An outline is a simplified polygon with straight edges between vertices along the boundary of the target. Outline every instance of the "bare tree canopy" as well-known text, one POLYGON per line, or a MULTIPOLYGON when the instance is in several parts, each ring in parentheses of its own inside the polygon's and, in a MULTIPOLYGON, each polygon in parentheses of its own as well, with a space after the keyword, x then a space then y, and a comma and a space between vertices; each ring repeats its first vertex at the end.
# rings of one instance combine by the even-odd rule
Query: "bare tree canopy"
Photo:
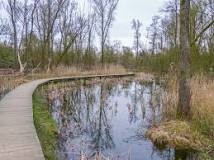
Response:
POLYGON ((136 57, 138 57, 139 53, 139 49, 141 44, 140 43, 140 38, 141 36, 140 29, 142 25, 142 23, 138 20, 133 19, 132 22, 132 28, 134 31, 134 40, 135 38, 134 42, 134 46, 136 53, 136 57))
POLYGON ((103 66, 104 64, 104 49, 106 42, 107 36, 108 38, 110 28, 114 19, 114 13, 116 9, 117 5, 119 1, 120 0, 93 0, 93 7, 96 14, 96 15, 98 21, 97 26, 97 32, 100 38, 101 48, 101 52, 102 56, 101 60, 103 66))

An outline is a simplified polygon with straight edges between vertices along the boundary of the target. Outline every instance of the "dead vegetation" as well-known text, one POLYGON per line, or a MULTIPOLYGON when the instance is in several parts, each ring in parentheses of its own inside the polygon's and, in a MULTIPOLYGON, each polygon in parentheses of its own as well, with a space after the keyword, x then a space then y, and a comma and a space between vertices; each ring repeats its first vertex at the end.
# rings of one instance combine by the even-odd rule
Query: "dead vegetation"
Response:
POLYGON ((214 82, 212 79, 208 79, 203 77, 202 78, 198 77, 196 77, 191 81, 192 95, 192 103, 191 101, 192 109, 192 123, 194 127, 195 128, 196 128, 203 134, 207 136, 211 139, 214 140, 214 82))
POLYGON ((29 80, 25 79, 24 78, 23 76, 8 75, 6 76, 1 75, 3 76, 0 75, 0 99, 8 92, 13 89, 17 86, 29 80))
POLYGON ((181 121, 170 121, 162 124, 161 126, 155 127, 150 130, 146 133, 146 136, 150 138, 153 142, 159 146, 163 146, 172 147, 178 149, 182 149, 182 150, 186 149, 197 150, 201 150, 204 146, 204 145, 201 140, 203 139, 197 132, 193 132, 190 126, 187 122, 181 121))
MULTIPOLYGON (((49 72, 43 71, 38 68, 24 75, 25 74, 20 74, 0 75, 0 97, 3 97, 6 93, 14 88, 19 85, 25 82, 37 79, 49 78, 56 77, 66 77, 73 76, 92 75, 102 75, 107 74, 105 75, 112 74, 124 74, 129 72, 122 66, 120 65, 107 65, 103 67, 101 66, 95 66, 90 69, 87 70, 75 67, 69 66, 71 67, 62 66, 62 65, 55 68, 52 68, 49 72)), ((153 75, 146 73, 138 73, 136 77, 137 80, 150 81, 154 79, 153 75)))
POLYGON ((96 66, 89 70, 86 70, 74 67, 59 66, 55 68, 52 68, 48 73, 45 71, 40 71, 40 69, 33 70, 33 71, 26 74, 25 74, 11 73, 8 74, 8 72, 5 73, 1 72, 0 77, 0 98, 2 97, 8 92, 13 89, 17 86, 25 82, 32 80, 45 78, 58 77, 81 76, 79 75, 92 75, 115 74, 120 74, 127 73, 126 69, 123 67, 119 65, 108 65, 103 68, 100 66, 96 66))
POLYGON ((193 76, 190 83, 191 85, 191 97, 192 95, 191 104, 191 118, 187 120, 185 119, 181 119, 177 114, 178 95, 177 80, 174 76, 169 77, 168 86, 167 90, 164 94, 164 101, 163 99, 164 105, 163 112, 164 116, 162 125, 158 127, 154 126, 148 131, 146 135, 155 143, 159 145, 164 145, 182 149, 186 149, 201 150, 208 152, 212 157, 214 154, 214 148, 213 144, 214 136, 214 97, 214 83, 213 79, 206 77, 202 75, 193 76))
POLYGON ((136 76, 136 80, 150 82, 154 80, 155 79, 154 75, 151 74, 151 73, 139 72, 141 73, 137 73, 136 76))
POLYGON ((67 67, 62 65, 55 68, 52 68, 49 72, 37 70, 28 74, 28 78, 34 79, 43 78, 58 77, 67 76, 71 76, 88 75, 95 75, 112 74, 120 74, 127 73, 127 71, 123 66, 119 65, 107 65, 103 67, 101 66, 95 66, 90 69, 76 68, 78 67, 68 66, 67 67))

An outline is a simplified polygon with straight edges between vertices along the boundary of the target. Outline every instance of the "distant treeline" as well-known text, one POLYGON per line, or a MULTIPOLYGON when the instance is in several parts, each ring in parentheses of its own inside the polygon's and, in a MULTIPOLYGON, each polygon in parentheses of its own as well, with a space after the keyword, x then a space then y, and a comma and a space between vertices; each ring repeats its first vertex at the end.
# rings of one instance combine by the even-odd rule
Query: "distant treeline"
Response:
MULTIPOLYGON (((124 46, 118 41, 111 43, 109 33, 114 19, 114 12, 117 8, 118 0, 93 0, 88 4, 90 12, 82 14, 77 1, 63 0, 54 0, 50 1, 38 0, 26 1, 19 0, 13 1, 9 0, 4 1, 1 9, 5 11, 5 18, 0 18, 0 68, 18 68, 22 71, 30 70, 36 67, 49 70, 60 65, 72 66, 84 68, 90 68, 95 65, 118 64, 122 65, 129 69, 140 70, 144 70, 162 73, 177 69, 179 59, 180 27, 179 21, 180 17, 179 0, 169 0, 160 10, 160 15, 153 17, 151 25, 147 29, 147 38, 148 44, 142 43, 140 29, 143 24, 140 20, 133 19, 131 26, 133 30, 133 47, 128 47, 124 46), (95 37, 99 37, 101 45, 97 48, 95 44, 95 37)), ((191 0, 190 22, 191 52, 191 67, 192 71, 213 72, 214 63, 214 7, 213 9, 214 2, 211 0, 191 0)))
MULTIPOLYGON (((110 49, 105 52, 105 64, 110 64, 121 65, 130 70, 156 72, 154 73, 164 74, 170 72, 177 73, 179 62, 179 50, 174 48, 174 49, 169 50, 164 53, 155 54, 153 55, 144 53, 144 54, 139 55, 137 60, 135 54, 131 49, 126 47, 121 51, 117 51, 117 53, 114 49, 110 49)), ((89 69, 97 65, 101 64, 100 54, 94 51, 88 52, 83 53, 81 57, 79 57, 77 52, 73 51, 75 52, 70 52, 63 57, 61 61, 63 65, 68 66, 75 66, 84 69, 89 69)), ((191 69, 192 73, 200 72, 203 73, 214 72, 214 54, 207 52, 208 53, 198 54, 192 53, 190 63, 191 61, 191 69)), ((4 45, 0 43, 0 68, 18 68, 18 63, 13 55, 12 48, 4 45)), ((40 62, 39 58, 33 58, 28 66, 31 69, 35 68, 40 62)), ((53 57, 53 61, 56 62, 60 57, 59 53, 55 53, 53 57)))

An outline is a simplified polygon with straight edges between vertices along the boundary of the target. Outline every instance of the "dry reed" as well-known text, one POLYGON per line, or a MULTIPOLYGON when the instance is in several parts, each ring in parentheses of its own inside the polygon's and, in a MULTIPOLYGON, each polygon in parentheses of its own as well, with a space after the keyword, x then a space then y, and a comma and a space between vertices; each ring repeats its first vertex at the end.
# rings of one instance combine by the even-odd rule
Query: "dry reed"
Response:
POLYGON ((8 92, 13 89, 17 86, 23 83, 24 82, 28 81, 24 79, 23 76, 19 76, 9 75, 10 76, 6 75, 8 76, 0 76, 0 99, 8 92))
POLYGON ((185 120, 179 121, 176 112, 177 111, 178 97, 178 82, 175 77, 171 76, 168 82, 168 86, 164 95, 164 106, 163 110, 164 116, 163 122, 161 126, 152 128, 147 132, 147 136, 154 142, 161 144, 165 143, 173 147, 179 148, 184 147, 182 148, 196 149, 198 150, 203 149, 207 149, 212 153, 214 150, 213 142, 214 138, 214 93, 214 83, 213 79, 208 78, 202 75, 198 75, 193 77, 190 81, 191 91, 191 119, 187 121, 185 120))
POLYGON ((62 65, 55 68, 52 68, 51 71, 47 72, 43 70, 41 71, 38 70, 36 73, 34 72, 28 75, 28 78, 31 79, 45 78, 56 77, 60 77, 65 76, 63 77, 70 76, 75 76, 88 75, 92 75, 115 74, 120 74, 127 73, 126 69, 120 65, 107 65, 103 67, 101 66, 95 66, 90 69, 91 70, 86 70, 82 68, 79 68, 71 66, 64 66, 62 65))

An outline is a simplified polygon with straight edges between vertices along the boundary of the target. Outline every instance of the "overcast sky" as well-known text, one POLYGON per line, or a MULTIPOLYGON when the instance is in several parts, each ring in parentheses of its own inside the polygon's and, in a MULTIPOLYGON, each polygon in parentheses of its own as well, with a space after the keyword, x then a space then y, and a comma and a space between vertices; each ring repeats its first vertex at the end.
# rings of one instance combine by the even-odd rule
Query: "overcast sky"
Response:
POLYGON ((141 30, 143 43, 146 44, 145 40, 146 32, 146 27, 147 27, 151 24, 153 16, 159 14, 159 10, 163 5, 166 1, 167 0, 120 0, 118 6, 115 17, 116 18, 114 22, 113 27, 111 31, 112 32, 111 37, 112 40, 120 40, 124 46, 132 46, 133 42, 133 31, 131 28, 131 23, 132 19, 139 19, 142 23, 143 25, 141 30))

